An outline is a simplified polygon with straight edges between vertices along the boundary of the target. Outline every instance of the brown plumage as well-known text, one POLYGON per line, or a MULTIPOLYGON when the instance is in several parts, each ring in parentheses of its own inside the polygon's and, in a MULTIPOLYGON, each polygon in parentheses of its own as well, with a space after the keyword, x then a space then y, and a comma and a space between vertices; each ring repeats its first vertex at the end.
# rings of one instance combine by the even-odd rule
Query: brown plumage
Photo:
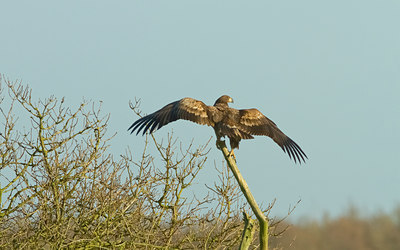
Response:
POLYGON ((190 98, 184 98, 178 101, 173 102, 165 106, 159 110, 153 113, 143 117, 133 123, 128 129, 132 133, 136 130, 138 135, 143 129, 143 135, 148 131, 151 133, 169 123, 181 119, 188 120, 196 123, 213 127, 218 141, 226 135, 230 140, 231 150, 232 155, 234 148, 239 148, 239 142, 243 139, 254 139, 253 135, 264 135, 271 138, 296 162, 305 162, 306 155, 299 146, 279 129, 274 122, 269 119, 256 109, 245 109, 239 110, 228 107, 228 103, 233 102, 232 98, 226 95, 224 95, 217 99, 213 106, 206 106, 203 102, 190 98))

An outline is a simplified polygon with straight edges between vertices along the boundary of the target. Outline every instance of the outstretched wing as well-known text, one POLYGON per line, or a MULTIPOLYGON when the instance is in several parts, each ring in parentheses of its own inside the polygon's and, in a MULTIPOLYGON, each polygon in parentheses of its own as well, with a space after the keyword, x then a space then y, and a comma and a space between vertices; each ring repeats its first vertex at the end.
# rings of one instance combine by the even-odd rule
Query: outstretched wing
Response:
POLYGON ((143 117, 136 121, 130 126, 128 130, 131 130, 132 134, 136 129, 138 134, 142 129, 144 134, 149 130, 151 134, 155 130, 160 128, 165 125, 176 120, 181 119, 188 120, 199 124, 213 126, 213 122, 209 118, 208 113, 209 107, 202 102, 191 98, 184 98, 178 101, 173 102, 165 106, 159 110, 153 113, 143 117))
POLYGON ((289 157, 294 159, 295 163, 297 158, 300 164, 302 159, 304 163, 305 161, 306 155, 300 147, 291 139, 282 132, 273 121, 269 119, 256 109, 245 109, 243 110, 239 110, 239 123, 240 129, 252 135, 264 135, 269 137, 273 139, 283 150, 283 151, 288 153, 289 157))

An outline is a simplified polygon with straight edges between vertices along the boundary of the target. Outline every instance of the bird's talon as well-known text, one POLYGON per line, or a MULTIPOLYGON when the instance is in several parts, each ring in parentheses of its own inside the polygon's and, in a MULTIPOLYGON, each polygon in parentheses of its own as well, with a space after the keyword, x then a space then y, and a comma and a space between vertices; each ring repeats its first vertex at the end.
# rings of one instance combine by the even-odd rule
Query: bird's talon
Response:
POLYGON ((228 155, 230 157, 235 161, 235 164, 237 162, 236 157, 233 150, 231 150, 228 155))

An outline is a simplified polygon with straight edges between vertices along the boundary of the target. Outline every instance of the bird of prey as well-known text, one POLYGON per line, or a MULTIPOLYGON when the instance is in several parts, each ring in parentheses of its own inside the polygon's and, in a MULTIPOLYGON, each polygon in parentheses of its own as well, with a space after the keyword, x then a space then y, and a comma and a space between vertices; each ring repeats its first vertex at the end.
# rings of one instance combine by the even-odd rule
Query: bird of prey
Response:
POLYGON ((305 162, 306 155, 300 147, 280 130, 275 123, 265 116, 258 109, 243 109, 239 110, 229 107, 227 103, 233 103, 233 99, 225 94, 215 101, 214 106, 208 106, 201 101, 191 98, 186 98, 170 103, 159 110, 153 113, 143 117, 133 123, 128 130, 131 130, 131 134, 136 130, 138 135, 143 130, 143 135, 148 131, 151 133, 169 123, 181 119, 188 120, 203 125, 207 125, 213 127, 217 138, 217 145, 222 137, 226 136, 230 139, 231 153, 233 157, 233 149, 239 148, 239 142, 243 139, 254 139, 253 135, 263 135, 272 138, 295 162, 305 162))

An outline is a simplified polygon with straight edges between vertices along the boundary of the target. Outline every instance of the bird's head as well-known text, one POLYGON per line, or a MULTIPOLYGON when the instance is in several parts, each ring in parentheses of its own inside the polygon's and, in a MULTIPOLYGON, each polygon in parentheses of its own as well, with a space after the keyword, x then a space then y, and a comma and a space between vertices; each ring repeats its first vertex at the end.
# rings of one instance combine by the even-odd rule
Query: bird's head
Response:
POLYGON ((222 96, 216 100, 215 104, 213 105, 220 104, 225 104, 227 105, 229 103, 233 103, 233 99, 229 96, 228 95, 224 95, 222 96))

